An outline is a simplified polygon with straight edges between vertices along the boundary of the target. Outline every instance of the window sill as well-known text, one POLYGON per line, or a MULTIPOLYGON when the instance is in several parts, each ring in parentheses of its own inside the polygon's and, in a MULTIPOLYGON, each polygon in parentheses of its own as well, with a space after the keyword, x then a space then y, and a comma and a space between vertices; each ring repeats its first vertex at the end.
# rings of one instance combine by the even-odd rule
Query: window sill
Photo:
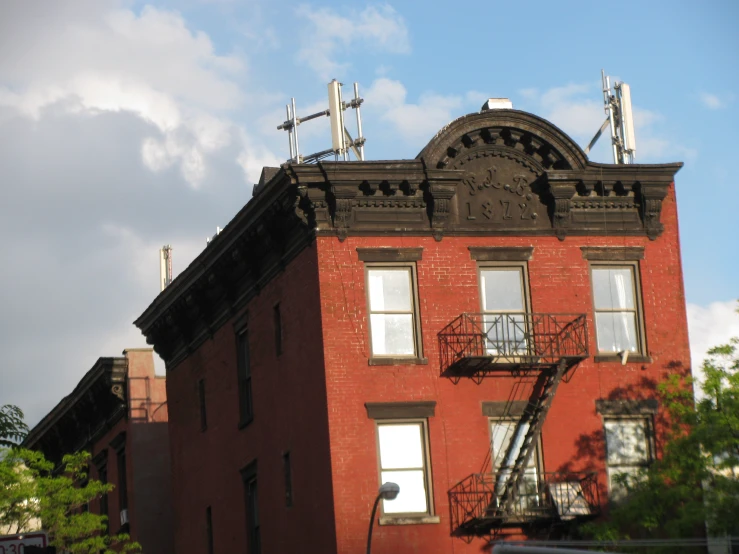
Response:
POLYGON ((374 358, 369 358, 368 365, 373 366, 384 366, 407 365, 428 365, 428 358, 408 357, 376 357, 374 358))
POLYGON ((379 519, 379 525, 406 525, 429 524, 440 524, 440 517, 438 516, 422 515, 424 516, 381 516, 379 519))
POLYGON ((238 427, 239 430, 243 429, 252 423, 254 418, 253 419, 253 415, 251 418, 239 422, 238 427))
MULTIPOLYGON (((594 356, 594 361, 598 363, 601 362, 616 362, 621 364, 622 360, 621 356, 618 354, 600 354, 594 356)), ((629 354, 628 358, 626 363, 652 363, 653 361, 650 356, 646 356, 639 354, 629 354)))

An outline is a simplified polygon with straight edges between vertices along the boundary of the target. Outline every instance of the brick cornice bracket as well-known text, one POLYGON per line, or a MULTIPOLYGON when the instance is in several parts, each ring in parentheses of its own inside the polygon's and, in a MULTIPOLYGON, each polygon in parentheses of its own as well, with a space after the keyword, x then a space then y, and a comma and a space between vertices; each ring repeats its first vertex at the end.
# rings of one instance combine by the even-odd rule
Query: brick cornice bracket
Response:
POLYGON ((349 229, 351 222, 353 201, 357 195, 357 189, 356 184, 343 185, 331 185, 331 194, 333 198, 333 224, 337 232, 338 238, 342 242, 347 238, 349 229))
POLYGON ((565 177, 563 178, 559 175, 548 175, 549 192, 554 201, 553 220, 552 222, 555 234, 560 241, 564 240, 571 225, 571 213, 572 199, 576 193, 579 180, 575 180, 565 177))
POLYGON ((436 241, 441 241, 445 230, 449 221, 451 210, 451 203, 457 191, 457 185, 461 180, 460 175, 451 175, 449 171, 429 170, 427 179, 428 185, 428 203, 431 207, 429 216, 431 220, 432 234, 436 241))
POLYGON ((641 213, 644 225, 647 235, 650 240, 654 240, 662 234, 664 227, 660 220, 663 200, 667 195, 669 185, 664 183, 648 183, 642 182, 637 186, 641 202, 641 213))

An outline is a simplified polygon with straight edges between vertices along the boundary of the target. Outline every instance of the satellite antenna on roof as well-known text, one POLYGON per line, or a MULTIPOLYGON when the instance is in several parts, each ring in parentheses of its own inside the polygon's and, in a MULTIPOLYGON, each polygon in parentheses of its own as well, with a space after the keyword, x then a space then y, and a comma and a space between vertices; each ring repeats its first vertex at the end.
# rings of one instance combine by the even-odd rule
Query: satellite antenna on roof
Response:
POLYGON ((358 95, 358 84, 354 82, 354 98, 348 102, 343 102, 341 90, 343 85, 334 79, 328 85, 328 93, 329 109, 303 117, 298 117, 296 113, 295 99, 291 97, 291 103, 286 106, 287 119, 277 129, 287 131, 289 136, 290 161, 298 163, 306 163, 315 162, 334 154, 338 158, 348 162, 350 149, 354 154, 357 160, 364 160, 364 144, 366 140, 362 134, 362 127, 360 107, 364 100, 358 95), (329 116, 332 139, 332 147, 328 149, 305 156, 300 155, 298 135, 298 126, 303 123, 322 116, 329 116), (346 128, 345 123, 344 112, 349 108, 356 109, 357 138, 353 139, 346 128))
POLYGON ((629 85, 623 82, 617 82, 611 87, 610 78, 602 69, 602 82, 604 101, 604 107, 607 117, 599 130, 585 149, 584 153, 588 154, 606 128, 610 125, 614 163, 619 164, 634 163, 636 148, 630 90, 629 85))

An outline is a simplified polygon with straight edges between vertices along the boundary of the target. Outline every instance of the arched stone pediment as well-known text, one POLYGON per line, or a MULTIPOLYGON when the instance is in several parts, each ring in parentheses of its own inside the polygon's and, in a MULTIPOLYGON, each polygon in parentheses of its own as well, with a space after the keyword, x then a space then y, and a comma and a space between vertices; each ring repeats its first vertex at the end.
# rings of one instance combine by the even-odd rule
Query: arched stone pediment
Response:
POLYGON ((553 210, 546 171, 568 171, 584 169, 588 162, 583 151, 567 135, 550 123, 534 115, 514 110, 489 110, 459 118, 440 131, 416 158, 423 161, 427 168, 464 171, 463 186, 458 188, 451 207, 458 226, 474 228, 481 226, 494 230, 542 231, 553 228, 550 215, 553 210))
POLYGON ((564 132, 546 120, 526 112, 502 109, 504 110, 489 110, 460 117, 442 129, 417 156, 430 168, 449 169, 455 166, 458 159, 478 151, 485 151, 493 147, 500 151, 507 150, 517 154, 519 158, 536 168, 538 173, 548 170, 583 170, 588 164, 587 157, 580 147, 564 132))

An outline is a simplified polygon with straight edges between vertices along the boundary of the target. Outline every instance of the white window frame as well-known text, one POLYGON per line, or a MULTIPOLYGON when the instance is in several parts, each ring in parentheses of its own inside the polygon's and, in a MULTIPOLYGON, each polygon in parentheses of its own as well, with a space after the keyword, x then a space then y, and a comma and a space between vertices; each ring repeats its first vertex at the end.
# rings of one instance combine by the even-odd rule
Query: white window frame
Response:
POLYGON ((625 492, 619 485, 615 484, 613 477, 621 473, 632 474, 636 474, 640 470, 648 467, 654 459, 653 426, 653 419, 651 415, 628 416, 613 415, 604 417, 604 445, 606 454, 605 458, 606 466, 606 473, 608 482, 609 496, 611 500, 618 500, 622 498, 625 492), (614 464, 609 460, 610 456, 608 441, 608 424, 619 423, 624 424, 640 422, 644 425, 644 435, 645 459, 639 462, 619 463, 614 464), (624 471, 618 472, 619 468, 624 471))
POLYGON ((368 262, 365 265, 365 279, 367 306, 367 314, 371 359, 380 360, 406 359, 410 360, 422 358, 422 346, 420 324, 416 264, 412 263, 368 262), (372 314, 411 314, 411 326, 413 353, 408 354, 386 353, 376 353, 373 342, 372 319, 372 314), (370 276, 373 271, 384 271, 406 271, 409 279, 410 303, 410 310, 406 311, 378 310, 373 311, 372 306, 370 282, 370 276))
POLYGON ((596 347, 600 355, 616 355, 622 351, 607 349, 601 349, 598 334, 598 313, 626 313, 633 314, 635 326, 635 350, 630 350, 631 354, 646 355, 646 341, 644 329, 643 312, 641 297, 641 290, 640 267, 637 261, 600 261, 590 263, 590 271, 595 335, 596 333, 596 347), (632 282, 632 293, 633 308, 620 309, 598 308, 595 292, 595 271, 607 269, 626 269, 631 272, 632 282))
MULTIPOLYGON (((527 314, 531 312, 530 293, 528 275, 528 264, 525 262, 487 262, 478 264, 478 288, 480 296, 480 305, 483 318, 482 324, 486 333, 490 330, 487 329, 486 317, 490 316, 494 317, 498 314, 515 314, 520 313, 523 319, 523 326, 526 337, 528 337, 528 327, 527 314), (515 270, 520 272, 520 281, 522 304, 522 311, 514 311, 490 310, 486 309, 486 296, 483 284, 483 272, 488 271, 504 271, 507 270, 515 270)), ((525 337, 524 342, 526 344, 525 351, 517 351, 506 353, 514 357, 521 354, 528 354, 532 346, 525 337)), ((495 349, 487 348, 488 354, 497 355, 495 349)))
MULTIPOLYGON (((499 454, 495 451, 494 428, 496 424, 506 423, 511 424, 511 431, 515 433, 521 418, 513 416, 514 417, 492 417, 488 418, 488 426, 490 437, 491 466, 496 482, 496 491, 498 494, 502 493, 506 481, 510 474, 510 469, 506 475, 498 475, 500 467, 497 463, 499 454)), ((526 469, 526 473, 530 475, 533 473, 533 478, 536 482, 536 494, 535 498, 529 498, 525 496, 521 496, 521 491, 519 491, 519 509, 524 510, 531 505, 530 502, 538 503, 540 499, 543 468, 543 453, 540 435, 537 439, 536 444, 536 448, 532 456, 526 469)), ((511 464, 515 463, 515 459, 510 460, 511 464)), ((505 457, 505 453, 499 453, 505 457)), ((510 440, 513 440, 513 435, 510 440)))
MULTIPOLYGON (((405 512, 389 511, 386 507, 392 508, 390 503, 395 501, 381 501, 381 513, 385 516, 393 518, 421 518, 434 515, 432 479, 428 434, 428 421, 424 418, 401 419, 382 419, 375 422, 377 454, 378 480, 380 486, 385 481, 393 482, 393 477, 386 475, 383 482, 383 472, 404 471, 423 471, 423 477, 425 493, 426 511, 405 512), (421 440, 422 456, 422 467, 394 468, 383 469, 380 435, 380 428, 395 425, 418 425, 421 440)), ((401 488, 398 498, 403 494, 403 488, 401 484, 401 488)))

